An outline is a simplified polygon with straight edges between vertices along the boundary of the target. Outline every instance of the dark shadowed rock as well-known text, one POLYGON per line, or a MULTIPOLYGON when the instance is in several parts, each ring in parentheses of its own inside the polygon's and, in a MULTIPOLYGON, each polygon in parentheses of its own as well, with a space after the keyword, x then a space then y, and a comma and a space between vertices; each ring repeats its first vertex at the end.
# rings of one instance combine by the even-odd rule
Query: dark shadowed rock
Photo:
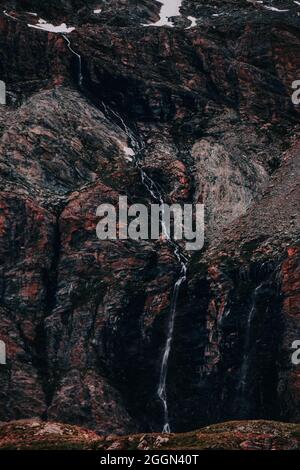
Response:
MULTIPOLYGON (((299 338, 299 108, 291 102, 292 82, 299 79, 300 57, 299 6, 294 2, 278 2, 278 8, 289 12, 270 11, 255 1, 184 1, 172 28, 151 26, 159 17, 159 2, 115 0, 105 2, 40 1, 1 2, 8 13, 0 16, 0 79, 6 81, 8 106, 0 108, 0 337, 7 345, 7 366, 0 366, 0 420, 42 417, 50 424, 37 422, 36 429, 59 429, 81 440, 81 431, 52 421, 88 426, 103 435, 159 431, 162 426, 162 409, 156 394, 173 286, 180 270, 171 247, 164 241, 98 241, 96 209, 100 203, 117 204, 119 195, 127 195, 129 203, 141 202, 147 205, 152 201, 132 160, 132 144, 125 132, 122 117, 142 146, 142 166, 158 185, 167 202, 204 203, 206 211, 206 238, 203 252, 191 254, 187 280, 180 291, 167 380, 167 388, 172 431, 189 431, 214 422, 237 419, 299 420, 299 369, 291 363, 291 343, 299 338), (76 28, 68 37, 73 53, 62 35, 27 27, 40 17, 59 25, 63 22, 76 28), (78 88, 78 58, 81 54, 83 81, 78 88), (190 28, 189 16, 195 16, 197 25, 190 28), (93 11, 102 7, 101 15, 93 11)), ((295 425, 253 422, 220 425, 188 435, 172 436, 149 435, 99 441, 100 447, 189 448, 298 448, 295 425)), ((11 442, 0 445, 32 445, 26 436, 30 427, 27 423, 15 439, 14 424, 3 425, 0 432, 14 434, 11 442)))

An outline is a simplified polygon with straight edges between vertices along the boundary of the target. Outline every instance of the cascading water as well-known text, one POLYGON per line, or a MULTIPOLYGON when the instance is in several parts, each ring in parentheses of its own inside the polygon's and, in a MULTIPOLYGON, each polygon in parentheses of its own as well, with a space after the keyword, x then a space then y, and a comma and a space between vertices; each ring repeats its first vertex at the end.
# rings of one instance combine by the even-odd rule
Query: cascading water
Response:
POLYGON ((243 361, 242 363, 238 388, 242 395, 243 396, 245 395, 247 378, 249 367, 249 351, 251 335, 252 325, 256 310, 255 303, 255 299, 252 303, 251 309, 250 309, 247 321, 246 330, 246 337, 245 341, 243 361))
POLYGON ((170 311, 170 316, 168 326, 168 332, 161 366, 159 384, 157 393, 163 405, 164 411, 164 423, 163 432, 167 433, 171 432, 169 421, 169 416, 167 398, 167 389, 166 384, 168 368, 168 363, 171 347, 173 337, 177 303, 178 299, 179 291, 182 284, 186 279, 187 267, 187 263, 182 261, 181 264, 181 270, 179 279, 176 281, 173 292, 170 311))
MULTIPOLYGON (((167 376, 169 359, 173 337, 177 304, 180 288, 186 279, 188 259, 183 252, 180 246, 172 240, 164 222, 164 200, 162 192, 157 184, 149 176, 144 170, 142 164, 145 147, 145 143, 142 139, 138 139, 119 114, 103 102, 102 107, 106 116, 118 122, 119 127, 123 129, 128 139, 130 147, 133 153, 133 163, 140 173, 142 183, 154 200, 160 204, 161 210, 161 214, 162 234, 172 248, 175 256, 180 265, 180 272, 179 277, 175 283, 172 295, 168 325, 167 336, 161 364, 157 394, 163 406, 164 419, 163 432, 167 433, 171 432, 169 420, 169 416, 167 396, 167 376)), ((69 39, 63 34, 65 40, 70 51, 77 57, 78 65, 78 84, 81 89, 83 79, 82 68, 82 62, 81 57, 72 47, 69 39)))
POLYGON ((78 64, 78 81, 77 81, 79 88, 81 88, 83 79, 82 68, 82 62, 81 55, 79 54, 72 48, 71 43, 68 37, 64 34, 62 34, 63 39, 66 41, 68 49, 69 49, 72 54, 76 56, 78 64))
POLYGON ((250 366, 251 354, 251 347, 252 327, 256 312, 256 300, 257 294, 261 288, 263 284, 261 284, 253 291, 251 306, 248 314, 246 328, 243 356, 242 365, 240 371, 240 375, 237 389, 239 396, 238 400, 241 408, 247 406, 247 386, 249 374, 250 366))
MULTIPOLYGON (((173 249, 173 253, 180 265, 180 274, 174 286, 171 302, 167 336, 162 359, 157 394, 163 406, 164 414, 164 421, 163 432, 169 433, 171 431, 169 421, 169 417, 167 397, 167 378, 169 358, 173 336, 177 304, 180 288, 186 279, 187 268, 188 264, 188 259, 183 252, 181 247, 177 243, 172 240, 164 223, 164 199, 161 191, 157 184, 147 175, 142 166, 142 158, 145 147, 144 141, 137 138, 118 113, 102 102, 102 106, 104 111, 107 116, 111 115, 115 119, 119 121, 121 127, 127 136, 134 154, 133 160, 135 167, 139 170, 141 178, 143 184, 154 200, 160 204, 161 208, 162 233, 165 238, 173 249)), ((69 50, 76 58, 78 66, 78 72, 77 85, 82 90, 83 79, 82 66, 82 60, 81 55, 74 50, 68 37, 64 33, 59 33, 65 41, 69 50)), ((16 21, 18 20, 4 12, 7 16, 16 21)))
POLYGON ((144 141, 137 139, 132 131, 128 127, 120 115, 103 103, 102 104, 106 115, 111 114, 120 121, 121 125, 127 136, 134 154, 134 164, 140 173, 142 182, 154 200, 160 203, 162 211, 162 234, 171 246, 174 254, 181 267, 179 277, 175 283, 172 295, 168 325, 167 336, 162 359, 157 394, 163 406, 164 419, 163 432, 167 433, 171 432, 169 417, 167 397, 167 376, 169 359, 173 337, 177 304, 180 288, 186 279, 188 259, 182 251, 181 247, 172 240, 164 223, 164 199, 161 191, 156 183, 147 175, 142 166, 142 157, 145 147, 144 141))

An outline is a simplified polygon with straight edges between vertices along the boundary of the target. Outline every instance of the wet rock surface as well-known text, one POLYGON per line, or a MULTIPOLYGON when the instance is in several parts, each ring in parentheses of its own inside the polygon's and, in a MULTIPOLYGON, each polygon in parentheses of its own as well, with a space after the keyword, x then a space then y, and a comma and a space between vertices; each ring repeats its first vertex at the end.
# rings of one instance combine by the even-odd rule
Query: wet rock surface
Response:
MULTIPOLYGON (((159 20, 159 3, 152 1, 68 2, 0 2, 9 14, 0 17, 0 79, 7 83, 7 105, 0 110, 0 254, 0 337, 7 345, 7 366, 0 366, 0 419, 4 421, 34 417, 86 426, 102 434, 127 434, 133 432, 161 431, 162 411, 156 393, 173 286, 180 268, 167 242, 99 241, 96 236, 96 207, 103 202, 116 204, 119 195, 127 195, 130 202, 152 202, 127 152, 130 143, 118 116, 106 112, 103 103, 119 113, 144 145, 143 168, 158 183, 167 202, 202 202, 206 209, 206 238, 204 251, 191 255, 187 280, 180 292, 167 384, 172 430, 182 432, 227 419, 274 419, 299 421, 299 369, 291 363, 291 343, 300 338, 299 310, 299 108, 291 103, 292 81, 299 79, 300 53, 299 6, 292 2, 276 2, 276 9, 289 9, 288 13, 269 10, 256 2, 184 1, 173 27, 142 26, 159 20), (28 11, 54 24, 66 23, 76 28, 68 37, 82 60, 83 84, 78 88, 78 57, 71 53, 62 35, 30 28, 26 24, 38 21, 28 11), (189 28, 188 16, 197 17, 197 26, 189 28)), ((249 435, 238 446, 247 448, 249 435)))

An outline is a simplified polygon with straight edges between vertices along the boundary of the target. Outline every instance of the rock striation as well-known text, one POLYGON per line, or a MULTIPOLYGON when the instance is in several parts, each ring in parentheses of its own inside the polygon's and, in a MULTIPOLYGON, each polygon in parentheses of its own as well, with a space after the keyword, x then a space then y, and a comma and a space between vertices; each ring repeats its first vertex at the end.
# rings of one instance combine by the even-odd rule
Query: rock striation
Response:
POLYGON ((131 143, 118 116, 122 117, 143 145, 143 170, 158 184, 167 202, 205 203, 206 231, 204 250, 191 256, 186 281, 180 290, 167 381, 171 431, 187 432, 212 423, 241 419, 299 422, 299 368, 291 362, 292 342, 300 339, 299 214, 299 107, 292 104, 292 82, 300 78, 300 7, 295 2, 277 1, 275 11, 258 2, 184 0, 172 26, 151 26, 159 19, 160 3, 153 0, 78 1, 1 1, 0 34, 0 77, 7 85, 7 105, 0 108, 0 339, 7 344, 7 366, 0 365, 0 421, 36 418, 88 427, 101 435, 158 432, 162 429, 163 410, 156 393, 173 288, 181 267, 166 241, 99 241, 96 236, 96 207, 102 203, 116 203, 120 195, 127 195, 129 202, 153 203, 127 153, 131 143), (74 55, 62 34, 30 28, 40 18, 57 26, 64 23, 75 28, 68 36, 74 55), (80 54, 83 80, 78 88, 78 58, 80 54), (196 18, 196 26, 191 27, 189 17, 196 18))

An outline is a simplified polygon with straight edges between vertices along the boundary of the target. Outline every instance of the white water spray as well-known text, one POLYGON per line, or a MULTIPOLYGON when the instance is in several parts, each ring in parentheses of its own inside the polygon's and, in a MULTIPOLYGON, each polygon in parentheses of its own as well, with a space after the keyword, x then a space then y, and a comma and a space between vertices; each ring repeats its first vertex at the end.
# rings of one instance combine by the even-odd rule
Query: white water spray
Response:
POLYGON ((245 402, 246 398, 247 384, 249 374, 250 366, 251 339, 252 333, 252 327, 256 312, 256 297, 258 292, 261 288, 263 284, 260 284, 254 291, 252 299, 252 303, 249 312, 247 320, 245 337, 244 348, 243 360, 240 372, 240 376, 238 384, 238 390, 241 395, 241 401, 245 402))
POLYGON ((150 194, 152 198, 158 202, 162 209, 162 234, 172 248, 175 256, 181 267, 179 277, 175 283, 172 295, 169 320, 168 321, 167 336, 164 348, 160 371, 159 382, 157 390, 157 394, 163 406, 164 419, 163 432, 170 433, 171 431, 169 420, 169 416, 167 394, 167 379, 169 359, 173 337, 178 298, 181 285, 185 282, 187 273, 188 259, 182 251, 181 247, 171 239, 164 222, 164 200, 162 192, 156 183, 147 175, 142 166, 142 161, 141 157, 145 148, 145 144, 142 140, 138 140, 134 134, 129 128, 119 114, 103 103, 102 104, 105 114, 114 116, 120 122, 121 126, 128 138, 131 147, 133 151, 133 161, 141 176, 142 183, 150 194))
POLYGON ((166 382, 167 378, 169 357, 173 338, 174 328, 176 313, 178 297, 180 288, 182 284, 186 279, 187 267, 187 263, 181 260, 181 270, 179 279, 176 282, 174 287, 172 299, 171 303, 170 314, 168 325, 168 332, 161 366, 159 384, 157 393, 163 405, 164 411, 164 422, 163 433, 170 433, 171 431, 169 420, 168 404, 167 399, 167 386, 166 382))
MULTIPOLYGON (((164 210, 164 201, 162 193, 158 186, 147 174, 142 167, 141 158, 145 148, 145 144, 142 140, 138 140, 126 124, 120 115, 102 102, 103 109, 108 116, 110 114, 119 120, 120 124, 128 138, 132 149, 133 162, 140 173, 142 182, 154 200, 160 203, 162 210, 162 234, 172 248, 175 256, 181 267, 180 273, 179 277, 174 286, 170 309, 170 314, 168 324, 167 336, 161 365, 159 381, 157 392, 159 398, 162 403, 164 412, 164 421, 163 432, 169 433, 171 430, 169 422, 169 417, 167 397, 167 381, 168 365, 173 337, 177 304, 180 288, 186 278, 188 259, 184 254, 180 246, 171 239, 164 222, 163 212, 164 210)), ((69 50, 77 58, 78 68, 78 87, 82 87, 83 80, 81 55, 74 50, 69 39, 64 33, 70 30, 54 31, 61 34, 66 43, 69 50)), ((4 11, 5 15, 18 22, 18 20, 4 11)), ((176 6, 179 12, 181 1, 177 1, 176 6)))
POLYGON ((82 67, 82 62, 81 55, 79 54, 72 48, 71 43, 68 37, 64 34, 62 34, 62 36, 66 42, 67 44, 67 46, 71 53, 77 58, 78 68, 78 86, 81 87, 82 85, 83 80, 82 67))

